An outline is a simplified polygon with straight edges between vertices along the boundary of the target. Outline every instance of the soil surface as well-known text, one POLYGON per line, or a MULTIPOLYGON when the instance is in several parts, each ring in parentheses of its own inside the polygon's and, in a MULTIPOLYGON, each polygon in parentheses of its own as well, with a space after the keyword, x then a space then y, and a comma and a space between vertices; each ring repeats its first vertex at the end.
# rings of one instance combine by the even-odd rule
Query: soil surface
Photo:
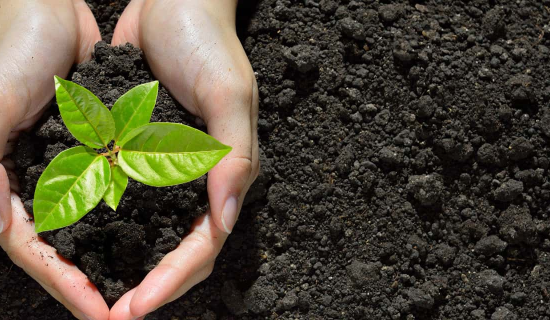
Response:
MULTIPOLYGON (((265 0, 241 9, 240 36, 257 76, 260 93, 260 137, 262 172, 249 194, 237 225, 220 255, 212 275, 181 298, 150 315, 150 319, 550 319, 550 146, 550 1, 355 1, 307 0, 303 1, 265 0)), ((109 281, 114 282, 112 298, 134 282, 185 233, 191 218, 207 206, 203 179, 189 185, 155 190, 133 183, 117 215, 102 205, 79 224, 46 237, 84 269, 100 271, 88 273, 108 297, 109 281), (126 255, 121 251, 129 237, 145 252, 142 256, 126 255), (121 278, 120 266, 132 270, 127 278, 121 278), (129 209, 134 201, 141 201, 137 213, 129 209), (129 228, 142 231, 126 236, 129 228)), ((130 86, 152 80, 140 52, 128 47, 111 49, 100 43, 93 62, 77 67, 72 76, 110 104, 130 86)), ((71 319, 70 314, 0 252, 0 319, 71 319)), ((33 148, 22 148, 38 139, 26 137, 14 157, 20 166, 22 180, 31 181, 60 148, 74 143, 59 123, 54 106, 32 134, 52 142, 33 148)), ((162 89, 154 121, 162 121, 164 111, 171 121, 195 123, 162 89)), ((115 6, 100 23, 113 28, 121 2, 95 1, 94 14, 115 6)))

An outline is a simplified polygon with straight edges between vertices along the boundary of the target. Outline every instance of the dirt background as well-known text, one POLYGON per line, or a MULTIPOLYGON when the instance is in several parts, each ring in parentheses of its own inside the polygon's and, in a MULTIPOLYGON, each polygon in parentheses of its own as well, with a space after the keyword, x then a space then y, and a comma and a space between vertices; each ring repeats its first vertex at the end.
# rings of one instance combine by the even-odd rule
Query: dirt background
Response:
MULTIPOLYGON (((312 1, 266 0, 248 3, 239 10, 239 33, 257 75, 261 97, 259 128, 263 170, 234 231, 220 255, 212 276, 180 299, 150 315, 147 319, 550 319, 550 183, 549 178, 550 100, 550 1, 312 1)), ((71 319, 70 314, 0 252, 0 319, 71 319)), ((121 61, 135 60, 132 68, 113 62, 106 77, 113 100, 128 82, 144 82, 151 79, 139 53, 128 49, 114 49, 121 61)), ((92 6, 107 40, 123 7, 123 2, 95 1, 92 6)), ((188 188, 182 199, 195 199, 194 205, 203 206, 200 182, 188 188)), ((81 80, 94 81, 93 70, 80 67, 81 80)), ((165 229, 185 228, 185 222, 166 224, 165 229)), ((183 114, 178 119, 192 124, 193 119, 183 114)), ((101 49, 94 60, 101 65, 101 49)))

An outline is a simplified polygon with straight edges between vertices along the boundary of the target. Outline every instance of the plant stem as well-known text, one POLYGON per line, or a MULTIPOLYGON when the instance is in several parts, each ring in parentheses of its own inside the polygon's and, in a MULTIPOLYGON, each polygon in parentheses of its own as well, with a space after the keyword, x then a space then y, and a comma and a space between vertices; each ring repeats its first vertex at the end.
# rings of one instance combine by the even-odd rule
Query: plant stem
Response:
POLYGON ((121 149, 119 146, 115 146, 112 151, 111 149, 107 148, 107 152, 99 154, 102 156, 108 157, 107 158, 111 167, 115 166, 117 163, 117 154, 120 150, 121 149))

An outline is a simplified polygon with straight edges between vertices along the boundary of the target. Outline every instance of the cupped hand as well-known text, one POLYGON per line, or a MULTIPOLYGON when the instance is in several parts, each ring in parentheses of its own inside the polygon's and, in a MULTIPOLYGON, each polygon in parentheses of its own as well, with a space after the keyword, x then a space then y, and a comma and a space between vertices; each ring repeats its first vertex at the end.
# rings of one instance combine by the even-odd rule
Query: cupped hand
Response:
POLYGON ((12 172, 14 168, 13 162, 4 157, 13 150, 14 142, 18 132, 31 126, 37 119, 54 94, 53 75, 66 76, 73 63, 81 62, 90 57, 93 46, 100 38, 99 30, 91 12, 83 0, 27 0, 23 1, 3 1, 0 8, 0 194, 0 245, 7 253, 12 261, 42 285, 52 296, 63 304, 79 319, 109 319, 109 308, 97 290, 77 267, 57 255, 56 250, 42 241, 35 232, 33 223, 15 192, 18 188, 16 179, 12 172))
POLYGON ((208 175, 209 212, 195 222, 194 226, 176 250, 166 255, 156 268, 149 273, 140 285, 123 296, 111 310, 111 319, 134 319, 145 315, 182 295, 193 286, 206 278, 212 270, 216 257, 236 222, 246 193, 259 172, 257 128, 258 106, 258 89, 253 71, 237 35, 235 26, 236 0, 213 1, 195 0, 132 0, 119 20, 113 36, 113 46, 130 42, 143 50, 154 74, 186 109, 205 121, 209 134, 234 149, 208 175))

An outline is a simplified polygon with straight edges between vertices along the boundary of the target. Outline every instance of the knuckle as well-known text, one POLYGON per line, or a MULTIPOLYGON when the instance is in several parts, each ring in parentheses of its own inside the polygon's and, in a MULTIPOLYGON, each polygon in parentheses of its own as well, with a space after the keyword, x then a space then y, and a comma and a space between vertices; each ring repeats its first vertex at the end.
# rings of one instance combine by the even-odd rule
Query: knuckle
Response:
POLYGON ((207 235, 200 231, 193 232, 193 237, 189 240, 192 240, 195 244, 193 247, 197 254, 201 254, 209 257, 213 257, 217 256, 219 251, 212 242, 212 239, 207 235))
POLYGON ((234 171, 238 173, 238 176, 242 177, 243 181, 241 182, 244 183, 254 176, 256 168, 254 168, 253 163, 250 157, 242 156, 240 157, 236 157, 231 160, 233 160, 231 164, 231 165, 234 171))
POLYGON ((238 102, 242 105, 251 108, 254 89, 254 83, 252 79, 248 76, 229 76, 220 87, 217 93, 225 97, 238 102))

